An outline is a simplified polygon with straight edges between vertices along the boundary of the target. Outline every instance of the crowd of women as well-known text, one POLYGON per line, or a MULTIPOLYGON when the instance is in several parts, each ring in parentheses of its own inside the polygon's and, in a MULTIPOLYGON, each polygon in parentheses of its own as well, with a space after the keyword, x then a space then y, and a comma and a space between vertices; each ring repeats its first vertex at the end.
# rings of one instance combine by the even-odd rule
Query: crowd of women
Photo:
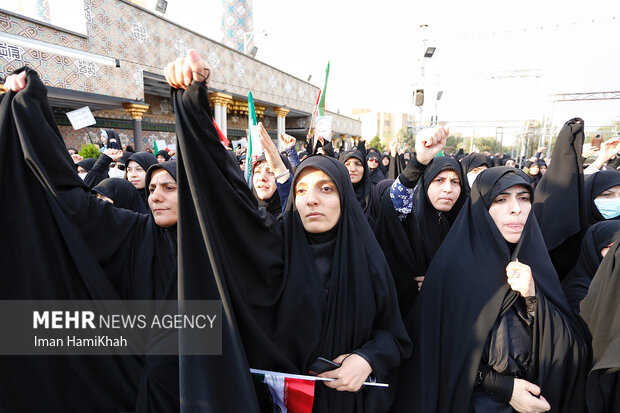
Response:
MULTIPOLYGON (((337 364, 318 375, 329 380, 315 385, 313 412, 611 412, 620 410, 620 336, 618 244, 614 242, 620 230, 620 173, 612 164, 619 147, 615 139, 604 143, 594 164, 584 169, 584 126, 581 118, 569 119, 560 132, 550 160, 543 157, 544 147, 527 161, 474 153, 443 156, 449 129, 441 126, 417 134, 414 152, 399 153, 400 144, 394 140, 385 154, 366 146, 363 140, 350 150, 335 151, 329 141, 311 139, 305 152, 295 151, 295 139, 283 133, 279 138, 286 150, 280 153, 264 128, 259 125, 263 154, 253 165, 250 186, 243 177, 244 158, 223 145, 208 102, 209 68, 194 50, 185 58, 169 64, 164 73, 172 88, 179 148, 178 160, 145 152, 131 153, 111 145, 90 165, 67 152, 50 110, 45 89, 36 72, 23 68, 7 78, 0 108, 3 170, 13 170, 12 183, 24 191, 3 195, 3 253, 11 259, 0 288, 3 299, 104 299, 165 300, 221 297, 233 320, 225 332, 223 357, 235 352, 230 343, 241 342, 240 358, 252 368, 307 375, 320 356, 337 364), (389 388, 363 386, 367 381, 387 383, 389 388)), ((12 379, 3 381, 1 404, 11 411, 134 411, 138 412, 211 411, 274 411, 259 389, 218 402, 214 378, 201 387, 200 373, 212 368, 222 375, 229 366, 217 360, 148 355, 137 357, 2 357, 3 369, 12 379), (49 370, 63 371, 58 379, 42 372, 49 370)))

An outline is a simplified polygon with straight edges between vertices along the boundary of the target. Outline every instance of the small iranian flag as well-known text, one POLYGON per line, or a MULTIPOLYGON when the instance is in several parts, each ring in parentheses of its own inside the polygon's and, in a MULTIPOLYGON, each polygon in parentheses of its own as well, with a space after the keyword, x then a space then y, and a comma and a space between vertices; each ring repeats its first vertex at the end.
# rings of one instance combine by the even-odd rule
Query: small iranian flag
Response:
POLYGON ((248 95, 248 144, 246 152, 246 162, 244 176, 249 186, 251 187, 253 166, 256 161, 263 151, 262 144, 260 143, 259 132, 253 97, 251 90, 248 95))
POLYGON ((317 378, 305 376, 288 374, 264 370, 250 369, 257 387, 263 385, 267 387, 269 392, 265 391, 259 392, 269 400, 262 400, 261 406, 267 404, 273 407, 273 413, 311 413, 313 405, 315 381, 317 378))
POLYGON ((325 106, 325 96, 328 79, 330 67, 330 62, 329 60, 326 69, 324 88, 319 91, 311 121, 310 129, 314 129, 317 116, 324 116, 325 106))

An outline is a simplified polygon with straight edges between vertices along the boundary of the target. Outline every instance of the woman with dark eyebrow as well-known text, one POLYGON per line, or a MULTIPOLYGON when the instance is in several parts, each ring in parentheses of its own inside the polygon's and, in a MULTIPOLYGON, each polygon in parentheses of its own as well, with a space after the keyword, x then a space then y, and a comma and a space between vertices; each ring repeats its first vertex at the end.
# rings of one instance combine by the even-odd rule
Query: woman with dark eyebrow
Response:
POLYGON ((401 366, 401 378, 395 412, 456 413, 487 412, 585 412, 585 382, 590 360, 588 332, 580 319, 574 314, 562 292, 557 276, 546 251, 540 230, 531 212, 532 192, 528 177, 521 171, 510 167, 495 167, 484 171, 476 178, 469 199, 432 261, 414 311, 409 314, 406 323, 414 342, 414 355, 401 366), (459 252, 459 259, 454 259, 455 250, 459 252))
MULTIPOLYGON (((256 199, 237 170, 238 166, 228 157, 213 123, 205 82, 198 75, 206 65, 193 50, 185 62, 188 73, 178 71, 183 65, 170 64, 166 69, 166 77, 173 89, 173 104, 177 118, 178 143, 192 184, 192 197, 206 228, 219 235, 214 253, 222 267, 221 275, 228 288, 230 300, 250 367, 292 373, 308 373, 319 356, 340 365, 319 375, 336 381, 316 383, 313 412, 387 412, 391 404, 391 393, 363 387, 364 382, 373 378, 393 384, 395 369, 411 347, 398 313, 395 290, 388 266, 374 237, 355 192, 347 169, 341 162, 329 156, 311 155, 300 163, 291 179, 291 191, 281 221, 259 208, 256 199), (246 252, 241 260, 235 249, 246 252)), ((268 136, 261 135, 266 158, 275 164, 282 161, 276 148, 267 142, 268 136)))

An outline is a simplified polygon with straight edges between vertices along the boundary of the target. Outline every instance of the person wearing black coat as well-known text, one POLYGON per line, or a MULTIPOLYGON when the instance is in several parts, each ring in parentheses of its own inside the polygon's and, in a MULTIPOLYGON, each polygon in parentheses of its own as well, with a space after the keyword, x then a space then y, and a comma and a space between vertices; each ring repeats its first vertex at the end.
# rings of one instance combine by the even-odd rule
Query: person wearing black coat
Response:
POLYGON ((596 272, 600 264, 610 247, 620 236, 620 221, 616 220, 610 220, 597 223, 591 226, 586 233, 581 244, 581 252, 573 269, 562 281, 562 287, 569 303, 575 312, 579 314, 579 307, 581 302, 587 294, 589 287, 596 272))
POLYGON ((434 143, 429 147, 422 143, 431 138, 437 140, 448 132, 441 128, 420 133, 416 146, 417 153, 390 188, 383 192, 374 227, 375 234, 390 266, 397 288, 401 313, 404 317, 412 307, 431 260, 448 233, 467 197, 464 180, 459 163, 448 157, 434 156, 443 148, 444 142, 434 143), (428 132, 435 134, 431 137, 427 136, 428 132))
POLYGON ((476 179, 470 197, 432 261, 414 311, 407 317, 406 324, 414 340, 413 357, 402 364, 395 412, 447 413, 532 411, 585 412, 585 381, 590 362, 589 336, 584 324, 573 312, 563 294, 556 274, 545 248, 542 236, 536 220, 531 212, 532 192, 528 177, 521 171, 510 167, 495 167, 484 171, 476 179), (455 250, 459 252, 459 259, 454 259, 455 250))
MULTIPOLYGON (((18 262, 8 270, 26 275, 36 270, 40 280, 25 277, 16 285, 8 279, 2 290, 5 296, 14 299, 82 299, 177 300, 177 232, 176 161, 159 164, 145 172, 145 183, 150 189, 149 203, 153 214, 139 214, 96 198, 77 175, 56 124, 47 99, 45 87, 35 71, 24 68, 6 81, 17 90, 2 97, 4 111, 13 101, 13 122, 19 126, 17 134, 27 152, 18 154, 30 163, 40 180, 29 183, 29 192, 43 192, 47 206, 36 215, 49 215, 47 210, 54 211, 45 233, 33 234, 28 238, 28 247, 47 239, 47 245, 32 262, 18 262), (64 234, 59 241, 49 242, 49 236, 58 227, 64 234), (48 267, 56 269, 52 276, 44 277, 48 267)), ((179 411, 178 356, 158 356, 146 354, 137 359, 75 358, 48 360, 25 359, 21 361, 23 368, 15 371, 9 359, 2 369, 15 384, 3 383, 2 406, 9 411, 33 412, 46 411, 78 412, 86 409, 97 412, 124 411, 169 413, 179 411), (28 382, 35 384, 41 397, 34 397, 29 388, 22 385, 28 382), (19 379, 22 374, 31 375, 30 379, 19 379), (49 371, 54 371, 55 378, 50 378, 49 371)), ((33 209, 32 201, 21 199, 19 206, 23 212, 33 209)), ((174 343, 178 338, 173 334, 161 338, 174 343)), ((12 233, 11 226, 5 225, 8 234, 12 233)), ((24 248, 24 244, 17 242, 17 247, 24 248)), ((3 251, 10 253, 6 245, 3 251)))
POLYGON ((586 394, 588 413, 610 413, 620 411, 620 319, 618 315, 620 311, 620 265, 620 245, 619 238, 616 237, 613 244, 606 254, 590 284, 587 294, 580 306, 580 314, 587 324, 592 336, 593 359, 587 381, 586 394))
POLYGON ((158 163, 157 160, 153 154, 148 152, 137 152, 128 157, 126 163, 126 177, 128 181, 134 185, 139 192, 146 206, 148 207, 148 203, 147 201, 148 197, 147 188, 145 182, 146 173, 149 167, 158 163))
POLYGON ((367 163, 370 182, 373 187, 379 182, 387 178, 381 167, 381 157, 379 153, 375 151, 373 151, 367 154, 367 163))
POLYGON ((97 197, 112 203, 116 207, 131 210, 139 213, 148 214, 148 211, 145 207, 141 197, 137 189, 130 183, 126 180, 121 178, 107 178, 102 181, 91 190, 97 197))
MULTIPOLYGON (((411 348, 398 313, 393 282, 387 265, 358 201, 345 166, 332 157, 316 155, 308 157, 297 167, 287 205, 280 222, 260 208, 249 187, 235 169, 237 164, 226 156, 213 121, 205 82, 186 83, 175 65, 169 65, 166 71, 167 80, 176 88, 173 97, 181 155, 192 167, 190 177, 209 177, 194 181, 193 194, 209 230, 219 235, 213 251, 223 270, 220 274, 228 287, 229 298, 250 367, 292 373, 308 373, 311 365, 319 356, 342 363, 342 367, 321 374, 326 377, 341 377, 333 382, 316 384, 313 412, 386 412, 391 403, 388 393, 360 387, 371 371, 376 380, 392 382, 394 369, 411 348), (236 250, 245 251, 240 260, 236 250)), ((189 57, 192 72, 203 73, 205 63, 191 50, 189 57)))

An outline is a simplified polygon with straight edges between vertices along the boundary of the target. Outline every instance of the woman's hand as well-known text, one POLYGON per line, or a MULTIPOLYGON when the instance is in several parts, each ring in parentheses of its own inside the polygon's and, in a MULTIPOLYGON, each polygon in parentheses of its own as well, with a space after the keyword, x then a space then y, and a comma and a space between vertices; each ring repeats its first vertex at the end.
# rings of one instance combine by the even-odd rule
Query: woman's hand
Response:
POLYGON ((123 152, 122 150, 112 149, 106 149, 103 153, 111 158, 113 162, 116 162, 120 160, 123 156, 123 152))
POLYGON ((327 383, 327 381, 323 382, 325 385, 338 391, 344 391, 357 392, 372 372, 372 368, 364 358, 356 354, 342 354, 332 361, 342 365, 337 369, 325 372, 318 375, 320 377, 336 379, 327 383))
POLYGON ((287 149, 295 146, 296 140, 294 137, 282 132, 279 136, 280 141, 281 141, 283 146, 287 149))
POLYGON ((447 138, 449 134, 449 128, 439 127, 424 129, 417 134, 416 139, 415 147, 416 151, 416 158, 421 164, 428 165, 432 160, 443 148, 446 144, 447 138))
POLYGON ((601 169, 604 164, 610 160, 613 156, 617 154, 620 149, 620 139, 612 138, 602 144, 600 150, 599 155, 594 162, 598 169, 601 169))
POLYGON ((394 158, 398 155, 398 148, 400 145, 399 139, 395 138, 390 142, 389 147, 390 155, 393 159, 394 158))
POLYGON ((507 267, 506 266, 507 281, 512 290, 519 292, 524 297, 530 297, 535 295, 535 285, 531 271, 531 268, 527 265, 516 261, 514 261, 509 263, 507 267))
POLYGON ((413 278, 417 283, 418 290, 419 292, 421 288, 424 281, 425 276, 417 276, 413 278))
POLYGON ((16 75, 9 75, 6 79, 4 85, 5 89, 8 91, 18 92, 24 89, 26 85, 26 72, 24 71, 16 75))
POLYGON ((523 413, 532 413, 549 411, 551 408, 549 404, 546 400, 540 393, 540 388, 534 384, 522 379, 515 378, 512 397, 509 403, 516 411, 523 413))
POLYGON ((169 63, 164 70, 164 74, 171 87, 179 89, 187 89, 193 80, 201 82, 205 80, 208 87, 211 76, 212 70, 206 62, 200 58, 199 54, 194 49, 190 49, 185 58, 179 58, 175 61, 169 63))
POLYGON ((285 174, 288 170, 283 162, 277 149, 263 125, 260 121, 258 125, 260 141, 265 151, 265 157, 270 169, 274 174, 274 176, 279 176, 284 173, 284 175, 278 178, 278 182, 283 183, 288 179, 288 174, 285 174))

